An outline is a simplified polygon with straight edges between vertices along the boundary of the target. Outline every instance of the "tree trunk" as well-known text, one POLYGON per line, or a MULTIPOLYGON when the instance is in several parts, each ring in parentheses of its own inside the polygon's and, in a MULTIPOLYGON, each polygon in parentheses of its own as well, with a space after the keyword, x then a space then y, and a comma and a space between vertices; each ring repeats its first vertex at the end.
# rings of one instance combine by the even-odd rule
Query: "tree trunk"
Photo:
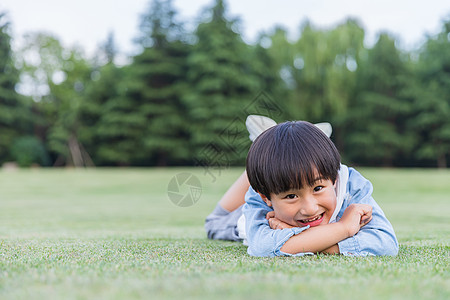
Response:
POLYGON ((68 142, 69 148, 73 163, 75 167, 83 167, 90 166, 90 167, 94 166, 94 164, 89 155, 78 141, 76 137, 72 134, 68 142))
POLYGON ((160 167, 166 167, 167 165, 167 153, 163 151, 161 151, 158 153, 157 160, 157 166, 160 167))
POLYGON ((80 147, 79 146, 79 145, 76 138, 72 135, 71 135, 69 139, 68 144, 72 160, 75 167, 83 167, 84 165, 80 147))
POLYGON ((447 168, 447 162, 445 153, 440 153, 437 158, 437 164, 438 168, 447 168))

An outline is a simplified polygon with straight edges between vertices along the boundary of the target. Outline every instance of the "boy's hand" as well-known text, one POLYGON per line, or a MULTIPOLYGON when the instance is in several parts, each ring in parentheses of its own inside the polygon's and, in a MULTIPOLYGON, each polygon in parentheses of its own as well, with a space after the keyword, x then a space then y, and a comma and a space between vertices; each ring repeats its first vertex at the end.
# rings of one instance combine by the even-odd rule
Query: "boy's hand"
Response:
POLYGON ((292 228, 294 227, 290 225, 282 221, 281 221, 275 217, 275 212, 273 211, 271 211, 266 214, 266 218, 269 222, 269 225, 271 229, 279 229, 292 228))
POLYGON ((345 226, 349 237, 353 236, 359 232, 360 228, 364 226, 369 223, 372 219, 372 206, 365 204, 352 204, 346 208, 342 217, 339 221, 343 223, 345 226))

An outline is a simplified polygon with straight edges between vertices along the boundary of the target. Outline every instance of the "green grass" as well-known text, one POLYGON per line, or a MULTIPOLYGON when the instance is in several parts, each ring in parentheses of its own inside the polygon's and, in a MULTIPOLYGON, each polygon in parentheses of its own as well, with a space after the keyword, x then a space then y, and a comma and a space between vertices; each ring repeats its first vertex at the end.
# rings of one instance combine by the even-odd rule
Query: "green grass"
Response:
POLYGON ((38 169, 11 171, 0 170, 0 299, 46 299, 53 298, 76 299, 127 299, 142 298, 165 299, 184 298, 227 299, 231 297, 251 299, 281 298, 286 299, 450 299, 450 293, 450 172, 434 170, 361 169, 362 173, 373 182, 375 189, 374 196, 394 226, 400 243, 400 254, 396 257, 381 257, 359 258, 320 255, 298 258, 256 258, 248 256, 243 244, 206 240, 203 228, 204 217, 213 209, 221 195, 243 169, 222 170, 215 180, 201 169, 100 169, 84 170, 62 169, 38 169), (167 197, 167 186, 172 177, 181 172, 193 173, 199 178, 203 186, 201 199, 194 205, 186 208, 175 206, 167 197))

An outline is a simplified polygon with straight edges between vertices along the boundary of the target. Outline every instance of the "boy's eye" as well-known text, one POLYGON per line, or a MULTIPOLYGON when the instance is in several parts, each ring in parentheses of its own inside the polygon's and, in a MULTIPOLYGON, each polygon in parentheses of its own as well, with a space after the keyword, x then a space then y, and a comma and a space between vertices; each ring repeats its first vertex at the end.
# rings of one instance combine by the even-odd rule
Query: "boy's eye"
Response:
POLYGON ((317 192, 323 189, 323 186, 318 186, 314 187, 314 192, 317 192))
POLYGON ((287 199, 293 199, 297 196, 294 194, 289 194, 284 197, 287 199))

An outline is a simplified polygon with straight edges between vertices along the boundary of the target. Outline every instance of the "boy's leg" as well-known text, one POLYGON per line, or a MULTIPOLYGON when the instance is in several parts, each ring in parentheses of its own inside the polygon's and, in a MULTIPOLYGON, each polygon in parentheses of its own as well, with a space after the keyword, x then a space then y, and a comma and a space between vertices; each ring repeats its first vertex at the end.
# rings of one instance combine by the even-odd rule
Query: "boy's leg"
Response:
POLYGON ((226 210, 230 212, 234 211, 236 209, 241 206, 245 203, 245 195, 248 190, 250 186, 247 175, 245 170, 242 175, 235 181, 223 196, 219 202, 219 205, 226 210))
MULTIPOLYGON (((212 239, 235 240, 235 241, 240 240, 237 228, 237 223, 242 214, 242 207, 245 202, 245 195, 250 186, 245 170, 242 175, 233 183, 223 196, 211 214, 205 219, 205 228, 208 238, 212 239)), ((276 122, 266 117, 251 115, 246 119, 246 125, 252 141, 265 130, 270 127, 276 125, 276 122)))
POLYGON ((237 227, 238 221, 242 214, 242 206, 231 212, 223 209, 218 203, 216 207, 210 215, 208 215, 205 221, 205 228, 207 235, 208 239, 228 240, 233 241, 242 241, 242 239, 239 235, 239 231, 237 227))
POLYGON ((237 227, 238 220, 242 215, 242 207, 245 202, 245 195, 250 185, 248 181, 246 172, 244 172, 232 185, 223 196, 211 214, 205 219, 205 228, 208 238, 213 239, 239 241, 243 240, 239 235, 237 227))

